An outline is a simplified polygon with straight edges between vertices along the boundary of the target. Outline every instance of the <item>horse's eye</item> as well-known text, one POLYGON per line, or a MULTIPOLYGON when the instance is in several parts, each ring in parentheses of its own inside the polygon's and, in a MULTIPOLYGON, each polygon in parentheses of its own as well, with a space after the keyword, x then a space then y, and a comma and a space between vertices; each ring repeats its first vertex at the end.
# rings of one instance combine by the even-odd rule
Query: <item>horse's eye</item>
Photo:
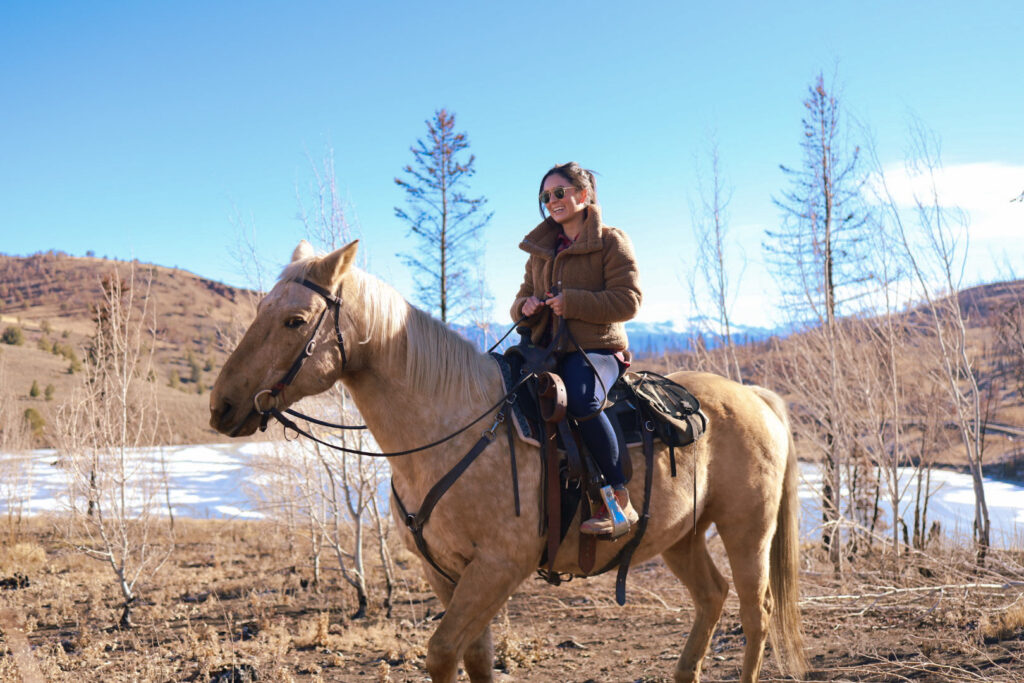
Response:
POLYGON ((306 322, 303 318, 299 317, 293 317, 286 320, 285 326, 290 329, 296 329, 302 327, 306 322))

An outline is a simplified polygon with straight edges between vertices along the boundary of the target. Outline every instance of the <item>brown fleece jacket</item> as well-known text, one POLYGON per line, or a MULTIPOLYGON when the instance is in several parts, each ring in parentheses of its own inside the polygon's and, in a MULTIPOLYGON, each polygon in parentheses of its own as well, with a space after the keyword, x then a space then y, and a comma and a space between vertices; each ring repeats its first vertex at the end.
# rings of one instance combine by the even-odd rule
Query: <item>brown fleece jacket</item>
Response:
MULTIPOLYGON (((625 350, 629 345, 623 323, 637 315, 642 299, 637 266, 631 241, 622 230, 602 224, 599 207, 588 206, 583 228, 574 243, 556 256, 555 251, 561 226, 551 218, 545 220, 526 236, 519 246, 530 255, 526 264, 524 279, 511 309, 512 320, 518 320, 522 315, 522 305, 532 295, 542 299, 555 285, 563 295, 564 317, 568 322, 570 333, 580 348, 625 350)), ((546 307, 542 307, 524 322, 531 328, 531 339, 535 344, 541 340, 554 314, 546 307)), ((574 350, 574 345, 566 343, 564 350, 574 350)))

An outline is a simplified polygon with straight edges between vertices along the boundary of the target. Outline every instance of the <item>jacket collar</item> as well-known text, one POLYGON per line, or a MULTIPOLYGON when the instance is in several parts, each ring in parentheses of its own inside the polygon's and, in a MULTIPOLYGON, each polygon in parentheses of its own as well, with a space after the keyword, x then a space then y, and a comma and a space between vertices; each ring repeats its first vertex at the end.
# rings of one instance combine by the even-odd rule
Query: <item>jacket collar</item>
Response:
MULTIPOLYGON (((587 207, 587 214, 585 218, 583 227, 575 242, 562 253, 582 254, 601 250, 603 246, 603 235, 605 227, 601 220, 601 212, 598 206, 591 205, 587 207)), ((536 255, 545 258, 550 258, 554 257, 558 234, 561 232, 561 226, 555 221, 548 217, 529 233, 520 244, 519 248, 532 255, 536 255)))

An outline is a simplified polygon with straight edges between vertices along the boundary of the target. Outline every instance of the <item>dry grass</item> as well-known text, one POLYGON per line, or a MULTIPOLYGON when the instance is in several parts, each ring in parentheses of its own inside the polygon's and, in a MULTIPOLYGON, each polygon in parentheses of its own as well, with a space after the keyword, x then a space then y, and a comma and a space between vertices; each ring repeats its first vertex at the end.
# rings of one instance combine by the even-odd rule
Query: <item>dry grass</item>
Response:
MULTIPOLYGON (((12 656, 0 658, 0 680, 30 680, 34 666, 41 681, 206 681, 230 674, 254 676, 260 681, 423 681, 426 645, 441 610, 408 553, 399 552, 399 587, 393 619, 384 618, 379 607, 383 587, 371 584, 371 616, 352 621, 356 598, 326 561, 321 593, 307 583, 312 571, 301 539, 270 523, 183 520, 178 523, 179 553, 143 591, 133 631, 114 630, 120 610, 108 569, 61 546, 46 519, 30 518, 14 538, 0 546, 0 579, 23 574, 29 586, 0 591, 3 643, 12 656)), ((969 549, 939 542, 924 553, 893 563, 886 555, 868 554, 849 559, 849 572, 837 578, 814 548, 804 548, 802 603, 811 666, 806 680, 900 681, 905 680, 1016 680, 1024 674, 1024 553, 994 552, 986 570, 973 568, 969 549)), ((634 568, 629 575, 627 606, 614 604, 613 574, 556 587, 528 580, 493 623, 498 678, 535 681, 668 681, 693 615, 687 592, 657 560, 634 568)), ((743 642, 735 596, 731 594, 705 664, 706 680, 730 680, 739 676, 743 642)), ((711 548, 727 579, 730 574, 717 538, 711 548)), ((767 657, 764 680, 779 676, 772 656, 767 657)))

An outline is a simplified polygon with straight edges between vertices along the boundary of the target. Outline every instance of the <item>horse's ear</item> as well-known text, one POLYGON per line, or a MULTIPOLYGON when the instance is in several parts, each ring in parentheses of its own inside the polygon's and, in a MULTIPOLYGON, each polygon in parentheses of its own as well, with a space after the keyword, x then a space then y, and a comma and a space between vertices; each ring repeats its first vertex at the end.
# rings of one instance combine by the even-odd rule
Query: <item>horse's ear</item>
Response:
POLYGON ((331 291, 335 291, 342 278, 352 265, 357 251, 358 239, 332 252, 319 261, 313 268, 311 273, 314 279, 331 291))
POLYGON ((314 249, 309 242, 304 239, 299 242, 292 255, 291 261, 294 262, 312 257, 315 255, 314 249))

